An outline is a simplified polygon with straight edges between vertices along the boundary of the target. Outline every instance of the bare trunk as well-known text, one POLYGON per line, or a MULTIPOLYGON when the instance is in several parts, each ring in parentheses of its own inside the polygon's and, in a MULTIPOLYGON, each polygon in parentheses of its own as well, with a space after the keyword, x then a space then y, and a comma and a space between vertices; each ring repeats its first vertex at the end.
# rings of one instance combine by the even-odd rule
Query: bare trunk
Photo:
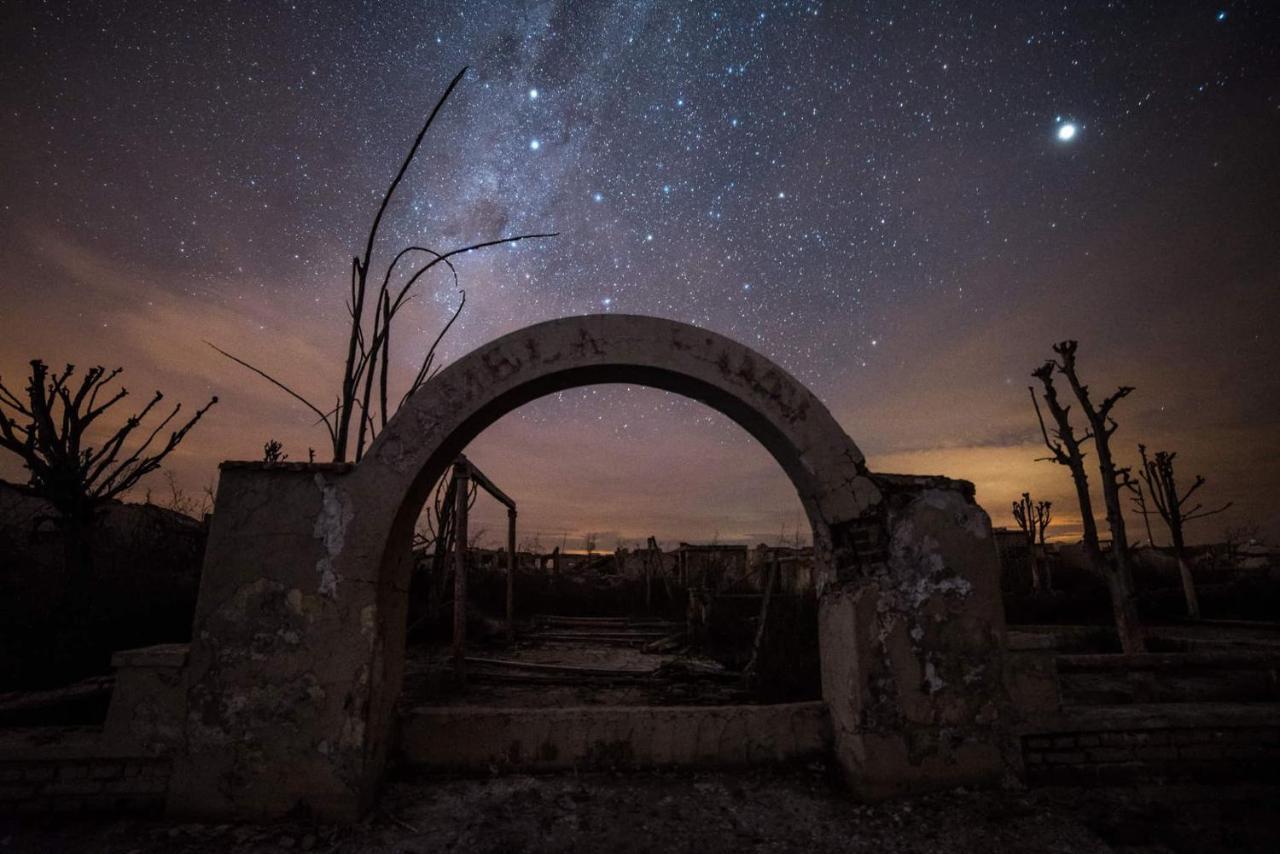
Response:
POLYGON ((1109 567, 1104 564, 1103 568, 1111 595, 1114 618, 1122 651, 1126 654, 1136 654, 1145 652, 1145 638, 1142 626, 1137 614, 1136 606, 1130 593, 1131 585, 1127 585, 1117 574, 1113 567, 1109 567))
POLYGON ((1191 570, 1185 559, 1181 555, 1177 558, 1189 618, 1199 620, 1201 615, 1198 599, 1191 570))
POLYGON ((1086 473, 1081 465, 1071 467, 1078 498, 1082 510, 1083 540, 1087 557, 1095 571, 1105 577, 1110 595, 1117 632, 1123 652, 1133 654, 1145 652, 1144 634, 1133 597, 1127 562, 1108 561, 1100 548, 1096 524, 1093 518, 1091 497, 1089 493, 1086 473))
POLYGON ((64 570, 62 582, 63 611, 69 614, 80 614, 82 607, 91 601, 91 587, 93 579, 92 516, 77 510, 63 512, 60 523, 64 555, 64 570))
POLYGON ((455 561, 452 650, 455 673, 460 684, 465 684, 466 609, 467 587, 466 561, 468 537, 468 506, 470 494, 469 479, 465 470, 461 465, 455 468, 454 551, 455 561))
POLYGON ((1175 529, 1172 533, 1175 554, 1177 559, 1188 615, 1192 619, 1200 619, 1201 614, 1194 582, 1190 567, 1186 560, 1184 543, 1180 529, 1175 529))

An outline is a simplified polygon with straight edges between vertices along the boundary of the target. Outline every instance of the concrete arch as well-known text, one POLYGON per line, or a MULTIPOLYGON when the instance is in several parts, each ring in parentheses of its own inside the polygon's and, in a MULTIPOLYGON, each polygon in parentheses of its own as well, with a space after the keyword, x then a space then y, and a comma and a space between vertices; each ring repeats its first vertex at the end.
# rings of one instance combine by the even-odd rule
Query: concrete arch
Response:
POLYGON ((740 343, 688 324, 652 317, 596 314, 538 323, 493 341, 456 361, 411 397, 377 437, 359 465, 224 463, 182 685, 182 717, 169 804, 177 812, 225 815, 276 815, 298 806, 339 819, 356 816, 369 805, 392 749, 404 662, 409 542, 414 521, 433 484, 470 440, 502 415, 533 399, 571 387, 608 382, 653 386, 697 399, 728 416, 759 440, 787 472, 809 517, 814 533, 823 696, 830 716, 832 749, 855 789, 869 795, 990 778, 999 772, 1003 622, 990 524, 967 485, 942 479, 871 475, 858 448, 815 395, 782 369, 740 343))
MULTIPOLYGON (((821 402, 806 387, 768 359, 740 343, 702 328, 653 316, 591 315, 547 321, 510 333, 474 351, 449 366, 411 398, 381 432, 354 473, 352 487, 389 502, 398 502, 385 538, 398 553, 428 493, 449 464, 474 437, 503 415, 534 399, 566 389, 599 383, 625 383, 660 388, 703 402, 738 423, 771 453, 791 480, 808 515, 823 563, 830 564, 832 525, 858 518, 879 501, 879 490, 867 476, 862 453, 821 402)), ((823 586, 834 576, 829 565, 818 568, 823 586)), ((391 561, 383 563, 383 572, 396 572, 391 561)))

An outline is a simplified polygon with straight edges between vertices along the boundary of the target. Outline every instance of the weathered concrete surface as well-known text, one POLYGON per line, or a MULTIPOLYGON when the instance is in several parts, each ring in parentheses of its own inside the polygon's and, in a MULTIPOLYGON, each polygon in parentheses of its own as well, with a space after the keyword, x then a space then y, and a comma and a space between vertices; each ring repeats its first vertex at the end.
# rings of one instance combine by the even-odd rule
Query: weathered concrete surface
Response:
POLYGON ((810 702, 778 705, 659 707, 592 707, 533 709, 466 707, 421 708, 401 718, 400 753, 404 762, 431 770, 491 773, 494 768, 531 771, 601 768, 642 768, 688 766, 737 766, 776 763, 824 756, 830 745, 830 731, 825 702, 810 702))
POLYGON ((176 758, 168 808, 184 814, 254 816, 280 814, 299 806, 337 818, 354 818, 367 803, 376 774, 366 763, 365 731, 370 667, 374 666, 368 641, 376 591, 371 584, 338 584, 332 560, 342 547, 342 533, 355 510, 334 495, 350 471, 348 466, 223 464, 194 623, 189 662, 184 677, 183 749, 176 758))
POLYGON ((1003 773, 1008 745, 1001 728, 1004 702, 1004 626, 996 558, 988 517, 972 500, 972 486, 944 479, 878 476, 877 481, 886 497, 882 509, 887 540, 879 554, 868 549, 862 566, 845 574, 821 601, 820 624, 824 694, 830 705, 836 753, 852 789, 872 798, 943 786, 994 781, 1003 773))
POLYGON ((184 747, 176 761, 170 808, 181 812, 226 815, 275 815, 301 806, 326 817, 351 818, 368 806, 390 749, 403 673, 410 542, 414 521, 435 482, 466 444, 501 416, 530 400, 571 387, 608 382, 649 385, 700 400, 736 421, 772 453, 793 483, 813 527, 815 581, 824 595, 821 646, 826 699, 832 704, 838 756, 859 788, 869 793, 990 778, 998 763, 989 731, 999 723, 992 692, 1000 683, 1001 623, 994 550, 986 517, 971 501, 941 480, 911 485, 869 477, 861 453, 816 397, 782 369, 740 344, 697 327, 656 318, 601 314, 538 324, 496 340, 452 364, 407 401, 356 466, 225 464, 201 584, 185 686, 184 747), (882 488, 909 496, 886 504, 882 488))
POLYGON ((149 647, 115 652, 112 659, 116 680, 103 730, 103 742, 118 751, 129 754, 160 756, 171 755, 181 747, 184 735, 185 695, 183 688, 183 671, 189 656, 189 644, 165 644, 149 647))

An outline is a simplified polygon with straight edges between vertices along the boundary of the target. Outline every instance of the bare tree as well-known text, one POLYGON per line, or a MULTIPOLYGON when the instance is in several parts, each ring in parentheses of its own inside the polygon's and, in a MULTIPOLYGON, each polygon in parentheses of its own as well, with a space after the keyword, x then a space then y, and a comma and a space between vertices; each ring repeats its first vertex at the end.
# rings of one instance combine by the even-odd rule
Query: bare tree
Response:
POLYGON ((267 463, 279 463, 288 460, 288 454, 283 452, 283 447, 282 443, 274 439, 270 439, 264 444, 263 461, 267 463))
POLYGON ((1122 648, 1127 654, 1145 651, 1145 642, 1133 595, 1132 575, 1125 548, 1123 518, 1117 511, 1113 513, 1111 496, 1118 502, 1117 471, 1111 461, 1108 442, 1114 423, 1110 418, 1110 412, 1115 403, 1131 391, 1123 388, 1097 408, 1089 404, 1087 388, 1079 383, 1075 366, 1076 341, 1067 341, 1053 347, 1063 361, 1048 360, 1032 374, 1042 384, 1041 399, 1032 386, 1030 391, 1044 442, 1052 455, 1046 459, 1066 467, 1071 473, 1081 511, 1083 544, 1088 562, 1107 581, 1112 603, 1113 613, 1122 648), (1098 451, 1103 488, 1113 535, 1112 560, 1108 562, 1101 548, 1089 490, 1083 445, 1092 439, 1098 451), (1055 373, 1066 376, 1090 423, 1090 428, 1078 436, 1070 420, 1070 404, 1063 404, 1058 395, 1054 379, 1055 373), (1055 427, 1049 430, 1040 407, 1042 399, 1055 427), (1098 422, 1102 424, 1101 442, 1095 426, 1098 422))
POLYGON ((1047 529, 1052 519, 1052 501, 1039 501, 1036 505, 1036 519, 1038 531, 1038 539, 1042 550, 1046 548, 1046 535, 1047 529))
POLYGON ((1218 514, 1232 506, 1231 502, 1212 510, 1205 510, 1199 502, 1189 509, 1185 509, 1193 494, 1205 484, 1205 477, 1197 475, 1189 488, 1180 495, 1176 480, 1174 465, 1176 452, 1159 451, 1149 458, 1145 445, 1138 445, 1143 467, 1139 477, 1145 482, 1153 504, 1169 530, 1175 556, 1177 560, 1189 617, 1196 619, 1200 618, 1200 609, 1192 575, 1185 554, 1184 527, 1187 522, 1218 514))
POLYGON ((122 369, 91 368, 76 382, 74 366, 68 364, 62 372, 51 374, 43 361, 33 359, 25 393, 20 395, 0 382, 0 446, 18 456, 30 474, 29 487, 53 506, 63 535, 70 590, 81 590, 91 571, 90 535, 98 508, 132 489, 142 478, 156 470, 212 405, 219 400, 214 397, 158 445, 156 439, 181 411, 181 404, 176 405, 131 453, 124 450, 126 442, 164 397, 159 391, 137 412, 95 446, 90 437, 98 431, 98 419, 128 395, 126 388, 109 388, 122 369))
POLYGON ((1156 545, 1150 521, 1150 516, 1154 511, 1148 508, 1144 489, 1140 481, 1131 481, 1127 484, 1133 494, 1131 498, 1136 510, 1142 518, 1146 529, 1148 546, 1154 549, 1156 545))
POLYGON ((1018 501, 1012 502, 1011 511, 1013 517, 1023 535, 1027 550, 1031 572, 1033 589, 1038 591, 1040 587, 1040 578, 1035 548, 1036 544, 1036 535, 1035 506, 1029 494, 1024 492, 1018 501))
MULTIPOLYGON (((209 497, 210 489, 207 485, 198 497, 187 493, 178 482, 173 470, 165 470, 163 475, 169 494, 162 506, 175 512, 193 519, 200 520, 212 507, 209 497)), ((145 503, 152 504, 150 488, 146 494, 145 503)))
POLYGON ((391 415, 437 371, 436 354, 439 345, 465 306, 465 292, 461 292, 461 302, 428 348, 405 393, 395 402, 389 394, 389 372, 392 323, 413 295, 414 285, 439 265, 444 265, 457 287, 460 278, 450 258, 472 251, 537 238, 555 237, 556 233, 534 233, 496 238, 441 252, 418 244, 402 248, 370 286, 370 272, 381 223, 389 205, 435 119, 468 70, 465 66, 450 82, 413 141, 404 160, 383 196, 365 240, 363 254, 352 259, 347 309, 349 318, 348 342, 341 380, 332 405, 319 406, 264 370, 210 344, 217 352, 259 375, 307 407, 325 427, 330 439, 334 461, 360 460, 369 443, 386 424, 391 415))
POLYGON ((1033 502, 1029 494, 1024 492, 1020 500, 1012 503, 1012 514, 1027 542, 1033 589, 1037 591, 1050 589, 1049 581, 1045 540, 1045 535, 1051 516, 1052 503, 1048 501, 1033 502))

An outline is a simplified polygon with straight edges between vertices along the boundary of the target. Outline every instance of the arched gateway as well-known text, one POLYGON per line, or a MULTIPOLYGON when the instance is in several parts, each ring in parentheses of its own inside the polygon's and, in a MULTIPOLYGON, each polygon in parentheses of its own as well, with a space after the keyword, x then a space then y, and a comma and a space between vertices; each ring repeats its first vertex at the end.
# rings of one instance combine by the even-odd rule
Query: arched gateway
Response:
POLYGON ((965 485, 943 479, 871 475, 857 447, 818 399, 785 371, 743 345, 695 326, 652 317, 599 315, 556 320, 524 328, 477 349, 440 373, 402 406, 358 465, 224 463, 201 582, 191 649, 169 733, 155 736, 175 754, 169 808, 190 814, 275 815, 303 805, 321 815, 352 818, 368 806, 391 751, 404 658, 410 539, 413 524, 431 488, 460 451, 492 422, 528 401, 563 389, 602 382, 652 386, 697 399, 732 418, 770 451, 794 484, 812 525, 819 587, 823 693, 832 722, 832 749, 854 790, 870 795, 989 779, 1000 772, 1002 620, 990 524, 965 485))

